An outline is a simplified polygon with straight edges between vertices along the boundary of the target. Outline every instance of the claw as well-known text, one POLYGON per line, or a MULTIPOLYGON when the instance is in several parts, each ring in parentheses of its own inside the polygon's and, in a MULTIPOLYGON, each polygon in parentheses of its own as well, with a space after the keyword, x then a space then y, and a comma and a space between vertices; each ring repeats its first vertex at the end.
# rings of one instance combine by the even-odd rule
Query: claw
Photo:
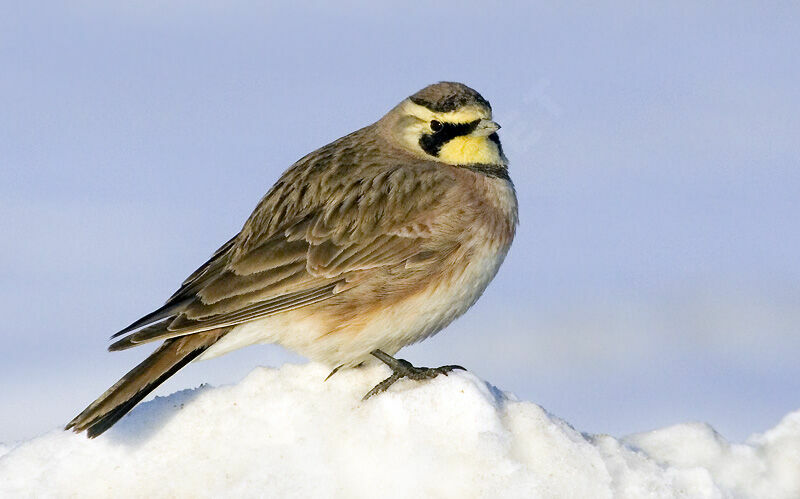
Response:
POLYGON ((362 401, 364 401, 376 394, 381 393, 388 389, 390 386, 403 377, 403 376, 397 373, 393 373, 390 377, 385 379, 374 387, 362 397, 362 401))
POLYGON ((323 381, 324 382, 325 382, 329 379, 342 367, 344 366, 342 365, 340 365, 333 369, 330 373, 323 381))
POLYGON ((383 362, 392 369, 393 374, 378 384, 365 394, 361 401, 366 400, 374 395, 385 391, 398 380, 406 377, 418 381, 434 378, 440 374, 448 375, 448 373, 454 370, 467 370, 463 367, 458 365, 448 365, 435 368, 421 367, 416 367, 406 360, 400 359, 396 359, 380 350, 376 350, 370 353, 383 362))

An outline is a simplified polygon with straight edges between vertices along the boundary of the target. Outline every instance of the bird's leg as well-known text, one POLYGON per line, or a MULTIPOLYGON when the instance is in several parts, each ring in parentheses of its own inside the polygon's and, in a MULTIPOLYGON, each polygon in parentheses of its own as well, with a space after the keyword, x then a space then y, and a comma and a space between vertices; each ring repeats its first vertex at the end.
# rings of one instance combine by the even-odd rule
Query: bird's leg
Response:
POLYGON ((386 390, 397 381, 403 378, 407 378, 419 381, 433 378, 441 374, 447 375, 451 371, 456 369, 467 370, 461 366, 455 365, 442 366, 437 368, 417 367, 413 366, 410 362, 402 359, 397 359, 380 350, 375 350, 370 353, 391 368, 393 372, 391 376, 387 378, 370 390, 361 400, 365 400, 374 395, 382 392, 386 390))

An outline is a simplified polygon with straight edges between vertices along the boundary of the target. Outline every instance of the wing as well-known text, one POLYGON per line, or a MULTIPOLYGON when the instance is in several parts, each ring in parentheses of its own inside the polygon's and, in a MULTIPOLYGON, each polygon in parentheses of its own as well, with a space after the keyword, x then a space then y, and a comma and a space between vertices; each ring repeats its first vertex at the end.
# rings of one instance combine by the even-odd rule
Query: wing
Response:
POLYGON ((352 157, 325 154, 325 148, 293 165, 261 201, 238 235, 226 243, 203 265, 189 277, 163 307, 135 322, 115 335, 132 333, 110 346, 109 350, 122 350, 142 343, 235 325, 323 301, 358 285, 359 276, 374 269, 387 266, 424 264, 431 256, 437 206, 455 181, 448 172, 427 164, 387 164, 381 161, 370 161, 351 151, 352 157))

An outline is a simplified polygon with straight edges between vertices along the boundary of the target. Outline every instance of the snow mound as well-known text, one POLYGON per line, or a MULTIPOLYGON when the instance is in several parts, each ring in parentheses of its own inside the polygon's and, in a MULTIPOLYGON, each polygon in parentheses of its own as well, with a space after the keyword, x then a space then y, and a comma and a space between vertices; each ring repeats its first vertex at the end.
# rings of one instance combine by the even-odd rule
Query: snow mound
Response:
POLYGON ((400 381, 388 392, 362 403, 360 397, 388 373, 382 366, 340 372, 323 384, 327 369, 319 365, 287 365, 279 369, 258 368, 237 385, 186 390, 142 404, 107 433, 94 440, 58 430, 12 447, 0 445, 0 497, 68 496, 85 497, 563 497, 577 498, 710 497, 800 498, 800 411, 788 415, 777 427, 742 444, 730 444, 706 424, 685 424, 619 439, 604 435, 584 435, 533 403, 524 402, 463 371, 422 383, 400 381))

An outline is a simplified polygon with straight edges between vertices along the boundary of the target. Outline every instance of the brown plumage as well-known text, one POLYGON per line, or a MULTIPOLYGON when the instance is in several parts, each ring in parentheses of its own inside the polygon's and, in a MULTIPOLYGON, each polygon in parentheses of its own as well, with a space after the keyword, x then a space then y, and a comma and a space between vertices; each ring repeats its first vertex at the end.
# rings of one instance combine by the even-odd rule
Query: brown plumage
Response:
POLYGON ((488 103, 472 89, 458 83, 441 83, 429 86, 404 101, 377 122, 306 155, 286 171, 258 205, 241 230, 192 274, 163 306, 113 336, 125 336, 108 347, 113 351, 165 339, 157 350, 66 426, 92 437, 104 432, 161 382, 193 359, 212 356, 256 342, 275 342, 332 366, 354 366, 373 359, 372 354, 380 349, 388 357, 405 345, 435 333, 467 309, 478 297, 498 269, 513 238, 516 221, 516 201, 488 103))

